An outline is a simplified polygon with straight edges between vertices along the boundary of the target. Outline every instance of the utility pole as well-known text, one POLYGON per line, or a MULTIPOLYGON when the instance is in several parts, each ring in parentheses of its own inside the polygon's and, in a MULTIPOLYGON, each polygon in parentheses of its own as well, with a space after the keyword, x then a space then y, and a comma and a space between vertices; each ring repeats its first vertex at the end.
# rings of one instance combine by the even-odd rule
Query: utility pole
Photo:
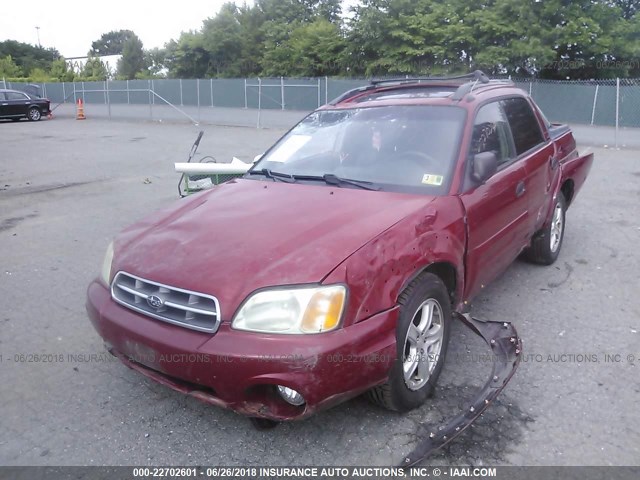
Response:
POLYGON ((39 33, 40 28, 41 27, 37 26, 35 27, 37 31, 38 47, 41 48, 40 38, 39 33))

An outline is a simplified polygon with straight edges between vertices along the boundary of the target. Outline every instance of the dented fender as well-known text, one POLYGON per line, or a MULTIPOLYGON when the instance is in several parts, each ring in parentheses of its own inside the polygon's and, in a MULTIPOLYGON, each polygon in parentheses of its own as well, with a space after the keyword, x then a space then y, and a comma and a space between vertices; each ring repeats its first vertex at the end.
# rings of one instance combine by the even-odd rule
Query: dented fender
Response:
POLYGON ((413 466, 457 437, 483 413, 501 392, 514 374, 520 361, 522 349, 522 343, 513 324, 506 322, 485 321, 476 319, 468 315, 454 313, 455 317, 461 321, 475 333, 484 339, 490 348, 496 360, 493 365, 491 376, 480 390, 467 403, 468 407, 444 425, 437 427, 428 427, 421 424, 421 431, 417 434, 420 439, 414 450, 404 458, 401 467, 408 467, 413 466))
POLYGON ((438 197, 423 208, 407 216, 368 242, 347 258, 322 280, 324 284, 345 283, 350 286, 349 301, 344 317, 348 323, 357 323, 379 312, 385 311, 395 306, 401 293, 412 280, 433 264, 447 264, 455 273, 455 299, 462 299, 464 290, 464 259, 466 244, 466 227, 464 221, 464 210, 456 197, 438 197))

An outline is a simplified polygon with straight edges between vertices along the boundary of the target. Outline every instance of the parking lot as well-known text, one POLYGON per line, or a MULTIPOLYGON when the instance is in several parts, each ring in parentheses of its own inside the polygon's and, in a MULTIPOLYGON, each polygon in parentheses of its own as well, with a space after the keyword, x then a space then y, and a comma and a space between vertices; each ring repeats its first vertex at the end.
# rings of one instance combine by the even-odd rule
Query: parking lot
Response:
MULTIPOLYGON (((461 324, 455 324, 447 360, 435 398, 420 409, 404 415, 388 412, 358 398, 303 421, 283 424, 270 431, 256 431, 245 418, 176 393, 141 376, 108 355, 86 316, 84 304, 87 284, 98 274, 106 246, 113 235, 128 224, 178 199, 173 162, 184 161, 199 129, 206 131, 198 153, 230 161, 232 155, 249 162, 286 130, 239 127, 194 126, 178 123, 92 119, 80 122, 66 116, 39 122, 0 122, 0 465, 126 465, 149 464, 198 465, 396 465, 414 446, 422 424, 436 427, 458 412, 489 375, 486 346, 461 324)), ((514 322, 525 344, 519 370, 499 398, 473 426, 429 461, 435 465, 637 465, 640 461, 640 281, 640 252, 640 173, 639 150, 592 147, 596 158, 589 179, 567 214, 567 230, 559 260, 549 268, 518 261, 474 302, 471 313, 478 318, 514 322)))

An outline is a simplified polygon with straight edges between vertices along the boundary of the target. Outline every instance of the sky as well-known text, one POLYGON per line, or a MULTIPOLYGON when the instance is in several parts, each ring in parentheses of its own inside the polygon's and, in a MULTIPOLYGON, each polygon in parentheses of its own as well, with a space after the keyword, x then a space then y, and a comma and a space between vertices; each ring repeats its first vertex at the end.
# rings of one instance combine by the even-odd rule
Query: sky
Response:
MULTIPOLYGON (((145 49, 161 47, 171 39, 177 39, 182 31, 197 30, 201 28, 203 20, 216 15, 225 0, 185 0, 164 2, 133 0, 110 0, 103 2, 79 2, 40 0, 30 0, 24 4, 11 2, 2 9, 0 15, 0 41, 14 40, 38 46, 38 32, 42 48, 54 47, 66 58, 85 56, 91 47, 91 43, 109 31, 125 29, 134 31, 142 41, 145 49)), ((252 5, 252 1, 248 0, 247 4, 252 5)))

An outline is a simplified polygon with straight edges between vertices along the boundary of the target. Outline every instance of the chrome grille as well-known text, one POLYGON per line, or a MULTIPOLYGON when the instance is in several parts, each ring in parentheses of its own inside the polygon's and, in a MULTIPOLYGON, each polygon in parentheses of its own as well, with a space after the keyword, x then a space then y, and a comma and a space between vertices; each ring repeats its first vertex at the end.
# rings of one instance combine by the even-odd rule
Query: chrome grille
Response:
POLYGON ((124 272, 118 272, 114 278, 111 288, 111 295, 114 300, 124 306, 159 320, 196 330, 213 333, 217 331, 220 321, 220 309, 218 300, 212 296, 196 292, 181 289, 150 281, 124 272))

